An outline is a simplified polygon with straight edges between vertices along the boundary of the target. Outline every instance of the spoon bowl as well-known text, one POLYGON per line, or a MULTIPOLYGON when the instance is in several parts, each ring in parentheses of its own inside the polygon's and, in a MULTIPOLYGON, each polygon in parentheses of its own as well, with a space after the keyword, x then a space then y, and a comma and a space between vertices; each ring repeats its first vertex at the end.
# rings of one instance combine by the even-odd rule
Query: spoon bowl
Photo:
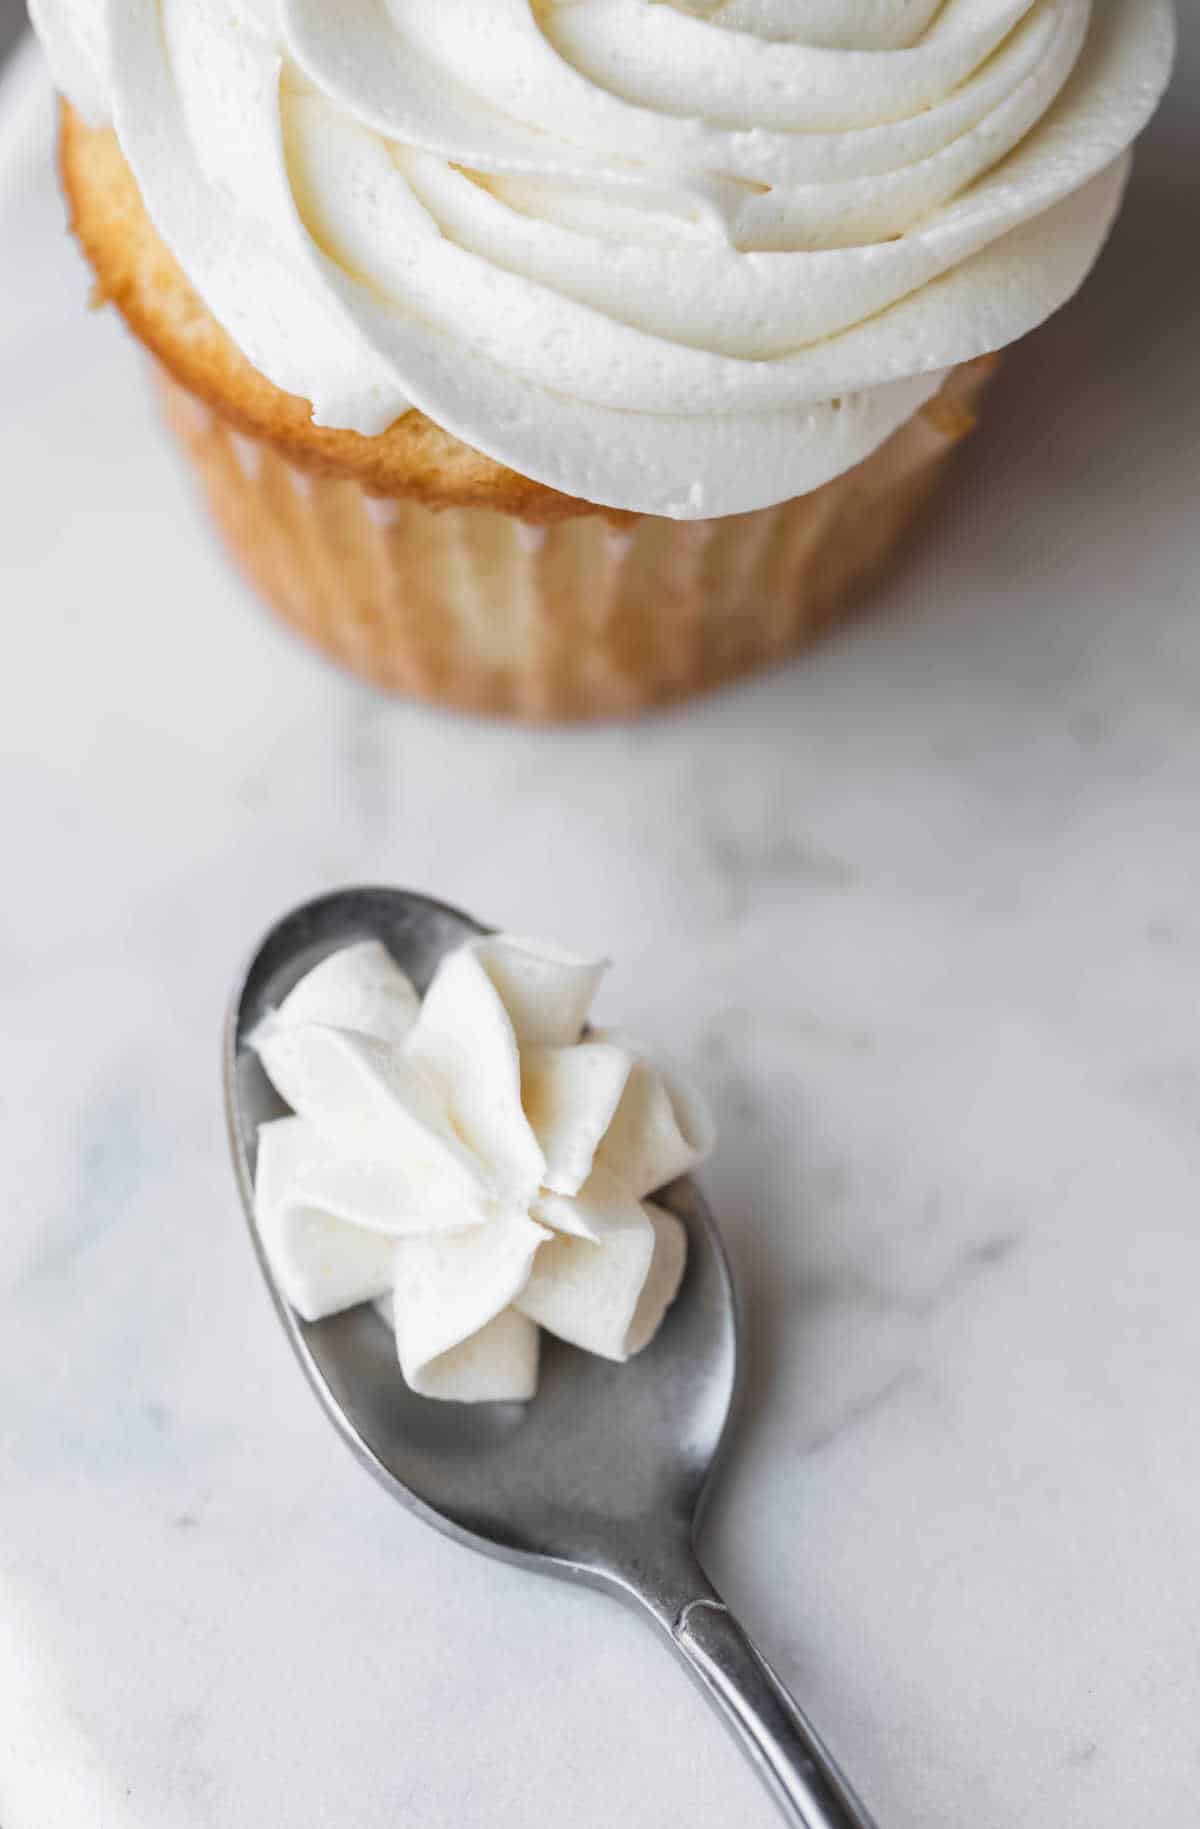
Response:
POLYGON ((694 1555, 693 1536, 737 1390, 738 1330, 734 1287, 716 1226, 697 1185, 687 1176, 654 1197, 679 1217, 687 1229, 689 1258, 680 1290, 652 1344, 621 1366, 544 1336, 538 1392, 530 1403, 458 1404, 418 1397, 402 1381, 391 1331, 368 1305, 311 1324, 297 1317, 276 1282, 253 1217, 258 1126, 286 1112, 248 1042, 255 1029, 303 976, 331 952, 365 939, 379 940, 423 995, 443 955, 489 930, 459 911, 413 892, 359 887, 324 896, 291 911, 270 930, 253 955, 234 996, 225 1036, 225 1092, 234 1169, 258 1259, 287 1336, 322 1406, 358 1458, 407 1508, 466 1545, 498 1557, 610 1590, 648 1612, 736 1732, 791 1821, 813 1829, 870 1829, 869 1819, 814 1731, 712 1588, 694 1555))

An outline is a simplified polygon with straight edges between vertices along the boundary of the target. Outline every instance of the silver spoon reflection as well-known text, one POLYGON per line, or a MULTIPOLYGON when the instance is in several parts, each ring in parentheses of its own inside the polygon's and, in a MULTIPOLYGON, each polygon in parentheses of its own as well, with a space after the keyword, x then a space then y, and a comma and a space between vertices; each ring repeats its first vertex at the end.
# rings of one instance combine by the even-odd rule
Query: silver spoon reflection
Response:
POLYGON ((443 954, 486 930, 466 915, 415 893, 366 887, 327 895, 295 909, 272 928, 256 951, 235 994, 226 1031, 224 1077, 233 1164, 256 1251, 283 1327, 325 1411, 361 1462, 409 1510, 469 1548, 603 1589, 636 1606, 662 1632, 755 1763, 788 1820, 807 1829, 872 1829, 869 1817, 814 1730, 711 1586, 697 1559, 692 1539, 738 1383, 737 1309, 728 1267, 709 1209, 689 1177, 658 1196, 687 1226, 689 1251, 683 1286, 651 1346, 620 1366, 545 1337, 538 1394, 529 1404, 454 1404, 418 1397, 402 1382, 391 1332, 368 1306, 308 1324, 295 1315, 276 1284, 255 1226, 253 1191, 258 1125, 285 1111, 246 1040, 261 1020, 325 955, 361 939, 378 938, 423 994, 443 954))

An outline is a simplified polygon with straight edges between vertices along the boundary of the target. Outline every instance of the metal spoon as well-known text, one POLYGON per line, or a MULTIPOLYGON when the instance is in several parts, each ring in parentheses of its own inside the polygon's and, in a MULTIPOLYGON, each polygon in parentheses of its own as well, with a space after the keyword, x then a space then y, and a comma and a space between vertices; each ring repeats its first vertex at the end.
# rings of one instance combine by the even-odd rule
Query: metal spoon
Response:
POLYGON ((358 1458, 408 1509, 469 1548, 599 1588, 635 1605, 658 1628, 734 1733, 789 1821, 806 1829, 871 1829, 871 1820, 814 1729, 708 1581, 692 1548, 697 1522, 737 1384, 737 1308, 727 1262, 709 1210, 691 1179, 680 1180, 661 1198, 687 1225, 690 1255, 682 1289, 653 1344, 622 1367, 545 1338, 538 1395, 528 1404, 459 1405, 416 1397, 402 1382, 389 1329, 366 1307, 310 1324, 301 1321, 279 1293, 252 1218, 257 1126, 284 1110, 247 1043, 248 1034, 297 981, 329 952, 367 937, 380 939, 422 993, 444 953, 485 929, 464 914, 414 893, 368 887, 328 895, 297 908, 271 929, 252 958, 234 998, 225 1039, 225 1091, 234 1168, 258 1257, 286 1333, 324 1409, 358 1458))

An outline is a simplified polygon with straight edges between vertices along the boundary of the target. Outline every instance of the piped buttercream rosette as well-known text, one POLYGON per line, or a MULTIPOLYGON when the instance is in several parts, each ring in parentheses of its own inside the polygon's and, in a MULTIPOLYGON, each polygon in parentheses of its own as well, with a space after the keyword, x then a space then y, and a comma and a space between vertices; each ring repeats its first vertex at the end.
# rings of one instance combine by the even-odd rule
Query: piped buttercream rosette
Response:
POLYGON ((30 0, 60 85, 90 122, 111 122, 153 224, 202 300, 252 364, 279 388, 311 401, 315 423, 378 435, 411 406, 497 462, 552 488, 611 508, 691 520, 748 512, 813 490, 865 459, 939 390, 947 370, 1019 339, 1070 298, 1098 254, 1121 198, 1129 148, 1166 84, 1174 40, 1169 0, 338 0, 30 0))
POLYGON ((406 1383, 423 1395, 460 1401, 528 1399, 537 1387, 538 1328, 618 1362, 647 1345, 679 1287, 687 1252, 683 1226, 648 1197, 709 1154, 714 1129, 703 1099, 684 1079, 622 1033, 585 1028, 604 964, 506 935, 470 941, 444 958, 423 999, 378 941, 366 941, 333 953, 305 977, 251 1038, 264 1070, 293 1114, 260 1126, 255 1191, 257 1225, 280 1287, 299 1315, 311 1322, 358 1304, 374 1302, 393 1327, 406 1383))

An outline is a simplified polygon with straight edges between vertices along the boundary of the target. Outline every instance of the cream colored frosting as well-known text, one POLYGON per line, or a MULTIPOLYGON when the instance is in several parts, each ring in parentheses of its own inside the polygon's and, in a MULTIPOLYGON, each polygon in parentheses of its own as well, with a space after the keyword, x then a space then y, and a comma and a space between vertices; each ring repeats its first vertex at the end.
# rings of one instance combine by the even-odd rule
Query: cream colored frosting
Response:
POLYGON ((156 226, 217 318, 270 380, 311 400, 317 422, 376 434, 411 404, 477 448, 535 479, 604 505, 692 519, 761 507, 813 488, 864 457, 935 391, 949 366, 1012 342, 1065 302, 1093 263, 1120 200, 1128 146, 1151 112, 1168 76, 1174 39, 1170 0, 338 0, 35 0, 33 12, 61 85, 91 120, 112 119, 156 226))
POLYGON ((681 1222, 646 1198, 704 1158, 713 1144, 712 1124, 700 1095, 623 1034, 583 1030, 603 966, 540 944, 499 936, 470 943, 445 958, 422 1001, 381 944, 371 940, 334 953, 306 976, 252 1038, 263 1067, 293 1114, 260 1126, 255 1191, 259 1233, 285 1297, 307 1321, 374 1301, 394 1327, 403 1377, 423 1395, 462 1401, 528 1398, 536 1388, 539 1326, 604 1357, 622 1361, 648 1343, 678 1289, 687 1251, 681 1222))

